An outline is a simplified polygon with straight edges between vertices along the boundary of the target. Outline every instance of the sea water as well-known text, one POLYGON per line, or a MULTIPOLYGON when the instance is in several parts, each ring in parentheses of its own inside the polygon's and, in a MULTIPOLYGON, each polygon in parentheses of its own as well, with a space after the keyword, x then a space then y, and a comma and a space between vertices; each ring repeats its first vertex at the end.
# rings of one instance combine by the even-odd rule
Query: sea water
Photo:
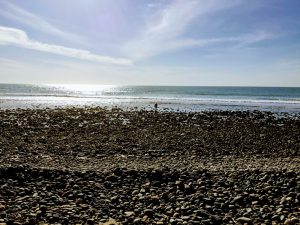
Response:
POLYGON ((30 84, 0 84, 0 108, 32 108, 55 107, 90 106, 98 106, 131 108, 133 107, 149 109, 153 109, 154 104, 158 103, 158 109, 188 111, 217 110, 257 110, 283 112, 300 112, 300 88, 296 87, 218 87, 196 86, 128 86, 106 85, 58 85, 42 84, 38 85, 30 84))

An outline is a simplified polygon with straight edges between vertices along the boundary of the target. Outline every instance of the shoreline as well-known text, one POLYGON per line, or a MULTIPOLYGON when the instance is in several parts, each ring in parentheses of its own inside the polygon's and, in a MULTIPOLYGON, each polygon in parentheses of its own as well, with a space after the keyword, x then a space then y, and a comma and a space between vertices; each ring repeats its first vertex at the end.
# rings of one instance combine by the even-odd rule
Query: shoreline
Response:
POLYGON ((154 110, 154 103, 159 105, 158 109, 161 111, 166 111, 175 112, 179 111, 184 112, 231 111, 263 111, 275 113, 279 113, 296 114, 300 113, 300 101, 289 101, 242 99, 186 99, 182 97, 173 99, 168 99, 152 97, 124 97, 118 98, 115 96, 111 96, 91 98, 82 96, 76 97, 32 96, 19 96, 15 97, 11 96, 0 96, 0 109, 7 109, 12 110, 20 108, 21 109, 40 109, 53 108, 51 109, 60 108, 70 108, 74 107, 79 108, 94 108, 99 107, 111 109, 115 107, 130 111, 135 110, 146 110, 150 111, 154 110))
POLYGON ((122 224, 286 224, 298 224, 300 217, 300 114, 281 116, 275 113, 254 111, 176 112, 111 109, 97 107, 91 108, 79 108, 33 109, 0 110, 0 223, 11 224, 37 224, 41 222, 48 224, 97 224, 106 222, 110 217, 122 224))

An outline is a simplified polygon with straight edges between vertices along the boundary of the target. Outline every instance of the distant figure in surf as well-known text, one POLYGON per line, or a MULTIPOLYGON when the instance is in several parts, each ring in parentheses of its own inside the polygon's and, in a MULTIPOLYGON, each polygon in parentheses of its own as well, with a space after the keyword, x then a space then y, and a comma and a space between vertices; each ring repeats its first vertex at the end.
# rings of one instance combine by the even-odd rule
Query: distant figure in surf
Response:
POLYGON ((156 109, 158 108, 158 104, 156 102, 154 105, 155 110, 156 109))

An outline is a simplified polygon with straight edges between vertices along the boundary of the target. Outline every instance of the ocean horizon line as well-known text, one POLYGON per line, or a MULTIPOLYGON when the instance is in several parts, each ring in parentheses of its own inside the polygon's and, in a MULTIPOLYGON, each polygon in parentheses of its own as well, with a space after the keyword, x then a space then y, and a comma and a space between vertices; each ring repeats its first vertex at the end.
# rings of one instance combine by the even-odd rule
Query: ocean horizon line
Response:
POLYGON ((64 86, 121 86, 140 87, 214 87, 243 88, 243 87, 248 88, 300 88, 300 86, 274 86, 246 85, 177 85, 151 84, 96 84, 86 83, 82 84, 78 83, 20 83, 8 82, 10 83, 4 82, 0 82, 0 84, 9 85, 43 85, 64 86))

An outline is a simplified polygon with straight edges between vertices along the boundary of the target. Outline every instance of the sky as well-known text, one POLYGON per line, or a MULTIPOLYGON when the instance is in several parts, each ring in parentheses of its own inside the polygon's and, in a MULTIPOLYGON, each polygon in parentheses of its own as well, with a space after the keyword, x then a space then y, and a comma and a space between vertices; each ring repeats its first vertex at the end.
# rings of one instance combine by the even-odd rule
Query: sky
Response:
POLYGON ((177 85, 212 86, 300 86, 300 0, 130 0, 25 0, 0 0, 0 83, 38 83, 61 84, 99 84, 128 85, 177 85))

